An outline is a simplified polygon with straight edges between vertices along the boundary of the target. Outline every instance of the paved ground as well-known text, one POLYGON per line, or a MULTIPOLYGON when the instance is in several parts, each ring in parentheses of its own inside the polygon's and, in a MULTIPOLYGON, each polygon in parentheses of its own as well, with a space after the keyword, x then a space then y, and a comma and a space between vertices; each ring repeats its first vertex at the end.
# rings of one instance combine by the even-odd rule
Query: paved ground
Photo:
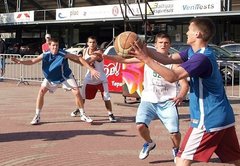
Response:
MULTIPOLYGON (((70 117, 70 112, 75 108, 73 98, 70 92, 65 92, 61 89, 58 89, 55 94, 47 94, 46 96, 44 109, 42 115, 42 121, 41 125, 33 126, 29 124, 35 112, 35 102, 39 86, 37 85, 23 85, 17 86, 15 82, 0 82, 0 166, 90 166, 94 165, 101 166, 151 166, 160 165, 167 166, 174 165, 171 153, 171 146, 168 135, 165 129, 158 121, 154 121, 150 126, 152 137, 157 142, 157 146, 146 160, 138 160, 138 155, 142 145, 143 141, 138 135, 134 123, 137 104, 123 105, 123 98, 121 94, 111 93, 114 112, 118 119, 118 123, 108 123, 107 114, 104 108, 104 105, 99 95, 94 101, 87 101, 86 106, 86 112, 94 119, 94 123, 91 125, 81 121, 77 118, 70 117)), ((184 135, 189 123, 188 118, 188 105, 179 108, 180 116, 180 123, 182 134, 184 135)), ((236 100, 232 100, 232 105, 235 111, 237 124, 236 127, 240 139, 240 118, 239 114, 240 102, 236 100)), ((217 165, 222 166, 228 164, 222 164, 213 156, 210 163, 206 164, 202 163, 198 163, 192 164, 197 166, 208 165, 217 165)))

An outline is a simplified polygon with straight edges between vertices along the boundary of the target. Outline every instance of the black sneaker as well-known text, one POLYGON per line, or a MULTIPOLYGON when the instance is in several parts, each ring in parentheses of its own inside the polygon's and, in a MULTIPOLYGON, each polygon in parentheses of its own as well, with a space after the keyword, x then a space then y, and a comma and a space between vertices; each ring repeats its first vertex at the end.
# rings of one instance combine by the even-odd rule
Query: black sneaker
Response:
POLYGON ((109 121, 112 122, 117 122, 117 120, 116 120, 114 115, 112 114, 110 114, 109 117, 109 121))
POLYGON ((74 117, 80 116, 80 112, 79 109, 77 109, 71 113, 71 116, 74 117))

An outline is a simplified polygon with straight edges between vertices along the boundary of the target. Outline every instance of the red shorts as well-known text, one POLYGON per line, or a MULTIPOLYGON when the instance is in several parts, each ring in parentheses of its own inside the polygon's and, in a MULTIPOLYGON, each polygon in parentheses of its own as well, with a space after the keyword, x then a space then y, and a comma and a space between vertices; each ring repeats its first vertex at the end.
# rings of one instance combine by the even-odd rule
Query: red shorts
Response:
POLYGON ((240 159, 240 148, 238 140, 235 129, 234 125, 233 127, 227 128, 219 131, 213 132, 208 132, 195 128, 190 127, 187 132, 185 136, 180 149, 178 153, 178 157, 184 159, 197 161, 208 162, 214 152, 216 153, 216 154, 222 162, 226 163, 227 162, 234 161, 240 159))
POLYGON ((108 83, 103 83, 95 85, 88 84, 84 84, 82 88, 82 95, 83 99, 88 99, 90 100, 95 98, 97 92, 100 91, 103 99, 105 101, 110 100, 110 96, 108 88, 108 83))

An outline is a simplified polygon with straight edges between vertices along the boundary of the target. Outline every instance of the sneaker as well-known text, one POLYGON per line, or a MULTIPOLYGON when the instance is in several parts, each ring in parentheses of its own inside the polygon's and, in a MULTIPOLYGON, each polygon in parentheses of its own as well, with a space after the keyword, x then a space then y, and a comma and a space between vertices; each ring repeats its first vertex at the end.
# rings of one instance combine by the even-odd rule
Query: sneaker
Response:
POLYGON ((39 124, 40 122, 40 115, 38 115, 36 114, 33 119, 30 123, 30 124, 35 125, 39 124))
POLYGON ((116 122, 118 120, 116 120, 114 115, 112 114, 110 114, 109 117, 109 121, 112 122, 116 122))
POLYGON ((143 147, 139 155, 139 158, 142 160, 148 157, 150 151, 154 149, 156 145, 154 142, 148 143, 147 141, 143 146, 143 147))
POLYGON ((80 112, 79 109, 74 110, 76 111, 71 112, 71 116, 74 117, 80 116, 80 112))
POLYGON ((176 159, 178 151, 179 151, 179 148, 174 148, 173 147, 172 152, 174 159, 174 163, 176 163, 176 159))
POLYGON ((80 119, 83 121, 90 123, 94 121, 84 113, 83 115, 80 115, 80 119))

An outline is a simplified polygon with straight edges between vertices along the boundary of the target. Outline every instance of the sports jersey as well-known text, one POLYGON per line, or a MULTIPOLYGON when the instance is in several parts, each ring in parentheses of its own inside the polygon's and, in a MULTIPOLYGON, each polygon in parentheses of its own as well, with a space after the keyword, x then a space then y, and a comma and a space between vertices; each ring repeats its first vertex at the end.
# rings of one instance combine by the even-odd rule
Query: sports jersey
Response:
POLYGON ((57 83, 61 83, 67 79, 68 79, 70 75, 72 72, 70 68, 69 67, 68 60, 66 57, 65 59, 66 51, 60 49, 56 55, 54 55, 49 51, 43 53, 42 66, 43 73, 46 79, 50 82, 57 83))
MULTIPOLYGON (((103 59, 102 61, 98 62, 100 61, 94 61, 94 64, 93 65, 95 69, 96 70, 100 73, 100 77, 101 78, 97 79, 93 77, 91 77, 91 74, 89 70, 87 70, 87 72, 85 76, 84 82, 87 84, 95 85, 99 84, 103 82, 107 82, 107 78, 105 73, 104 70, 104 64, 103 59)), ((89 48, 86 48, 85 54, 84 55, 84 59, 86 60, 90 58, 89 52, 89 48)))
MULTIPOLYGON (((165 79, 161 77, 158 73, 152 70, 149 66, 145 65, 144 66, 144 77, 143 86, 144 88, 142 92, 141 101, 147 101, 153 103, 165 102, 166 101, 170 98, 176 97, 177 89, 177 85, 176 83, 172 83, 165 81, 165 79)), ((172 65, 164 65, 168 68, 172 68, 172 65)))
POLYGON ((180 53, 181 58, 185 62, 180 65, 189 73, 190 79, 190 106, 191 126, 195 128, 206 129, 207 132, 211 132, 221 130, 233 126, 235 121, 234 116, 233 110, 226 96, 224 87, 222 79, 215 56, 214 51, 209 47, 199 49, 196 53, 190 48, 180 53))

